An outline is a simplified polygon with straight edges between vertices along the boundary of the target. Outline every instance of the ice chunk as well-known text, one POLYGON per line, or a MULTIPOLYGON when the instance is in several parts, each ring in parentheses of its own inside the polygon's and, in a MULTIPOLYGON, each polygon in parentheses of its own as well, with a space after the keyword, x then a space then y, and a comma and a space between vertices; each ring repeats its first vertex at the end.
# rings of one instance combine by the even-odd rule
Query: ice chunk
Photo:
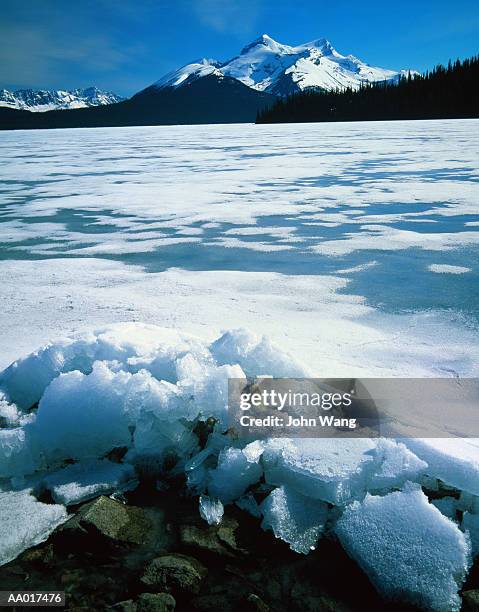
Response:
POLYGON ((214 432, 209 435, 207 443, 205 448, 196 454, 189 460, 185 464, 184 468, 187 475, 187 483, 189 488, 197 494, 204 493, 207 487, 209 472, 209 468, 214 468, 217 464, 217 458, 221 450, 228 446, 231 440, 225 436, 214 432))
POLYGON ((144 460, 149 457, 161 462, 168 457, 176 459, 187 459, 198 450, 198 438, 192 431, 190 426, 180 421, 165 421, 158 419, 155 415, 150 413, 142 416, 137 423, 134 435, 134 448, 130 450, 126 456, 126 460, 135 463, 139 462, 144 464, 144 460))
POLYGON ((423 474, 427 467, 426 463, 417 457, 402 443, 398 443, 392 440, 384 439, 379 439, 375 451, 375 461, 379 464, 368 481, 367 486, 369 490, 379 490, 383 489, 400 488, 407 480, 417 480, 423 474))
POLYGON ((0 390, 0 427, 14 427, 20 425, 21 415, 16 405, 11 403, 6 400, 4 395, 0 390))
POLYGON ((258 462, 260 458, 264 451, 265 446, 264 442, 260 440, 256 440, 246 445, 243 450, 243 453, 249 462, 258 462))
POLYGON ((472 548, 472 552, 473 556, 479 555, 479 515, 473 514, 469 512, 465 512, 463 516, 462 525, 463 531, 468 532, 470 537, 472 548))
POLYGON ((273 531, 276 537, 290 544, 290 548, 296 552, 306 554, 315 547, 324 529, 328 513, 328 505, 320 501, 305 497, 288 487, 283 486, 273 490, 270 494, 262 503, 260 507, 263 516, 262 527, 273 531))
POLYGON ((408 438, 403 441, 416 455, 428 464, 427 475, 440 479, 445 483, 457 489, 467 491, 475 495, 479 495, 479 439, 471 438, 466 439, 454 438, 420 439, 408 438))
POLYGON ((7 429, 0 429, 0 478, 8 478, 21 476, 31 473, 38 468, 39 462, 39 455, 30 426, 21 428, 7 429))
POLYGON ((209 471, 208 491, 210 495, 219 499, 224 503, 228 503, 237 499, 244 493, 249 486, 257 482, 260 478, 262 474, 262 468, 258 463, 250 462, 242 451, 236 448, 230 447, 221 451, 218 458, 218 464, 216 469, 209 471))
POLYGON ((458 510, 471 512, 473 514, 479 514, 479 497, 471 494, 463 490, 460 495, 459 500, 457 500, 457 506, 458 510))
POLYGON ((224 507, 221 501, 202 495, 199 499, 199 508, 200 516, 210 525, 216 525, 220 523, 224 513, 224 507))
POLYGON ((402 491, 394 492, 382 497, 367 495, 363 502, 354 502, 346 508, 336 527, 336 532, 343 546, 350 556, 356 560, 384 596, 417 605, 424 608, 447 612, 460 609, 460 599, 457 593, 463 583, 470 564, 470 544, 465 536, 454 523, 440 513, 438 509, 431 505, 419 487, 409 485, 402 491))
POLYGON ((219 364, 239 364, 247 376, 256 376, 266 374, 277 377, 307 377, 311 375, 308 369, 290 355, 280 350, 270 342, 267 337, 258 335, 243 329, 237 329, 226 332, 209 347, 213 356, 219 364))
POLYGON ((152 414, 159 419, 172 422, 183 418, 193 420, 197 415, 198 411, 193 401, 189 398, 184 398, 180 390, 176 385, 166 381, 157 381, 147 370, 141 370, 127 379, 123 394, 123 408, 130 424, 136 423, 138 419, 147 414, 152 414))
POLYGON ((41 397, 45 389, 52 380, 61 373, 65 365, 65 359, 64 350, 67 344, 66 342, 59 342, 54 345, 50 345, 15 362, 0 374, 0 386, 4 391, 10 401, 16 403, 20 409, 26 410, 32 407, 41 397))
POLYGON ((47 475, 42 481, 41 486, 50 491, 55 502, 66 505, 76 504, 103 494, 108 494, 119 490, 123 491, 133 488, 138 484, 133 466, 126 464, 119 464, 104 460, 90 460, 68 466, 63 469, 47 475))
POLYGON ((44 451, 50 462, 71 458, 79 460, 86 458, 99 458, 116 447, 129 446, 131 442, 130 424, 123 407, 123 399, 126 385, 131 375, 124 372, 115 373, 102 362, 96 362, 91 374, 85 375, 77 371, 64 374, 52 381, 40 401, 35 428, 44 451))
POLYGON ((37 501, 28 490, 19 491, 0 492, 0 523, 1 527, 0 548, 0 565, 7 563, 17 557, 21 552, 46 540, 56 527, 67 520, 68 516, 64 507, 60 505, 45 504, 37 501))
POLYGON ((375 441, 368 439, 297 439, 293 440, 278 440, 268 443, 262 457, 266 481, 274 485, 288 485, 303 495, 335 504, 342 504, 364 495, 366 484, 375 467, 374 457, 375 441))
POLYGON ((207 487, 208 471, 206 467, 202 463, 194 468, 187 472, 187 485, 190 491, 197 495, 205 492, 207 487))
POLYGON ((248 513, 257 518, 261 517, 261 511, 259 506, 253 494, 252 493, 248 493, 241 497, 235 502, 238 507, 248 513))
POLYGON ((239 365, 223 365, 219 367, 215 366, 196 369, 193 370, 188 377, 179 380, 178 385, 182 392, 186 397, 190 396, 194 406, 195 414, 205 419, 212 417, 216 419, 225 427, 228 421, 228 378, 244 378, 245 374, 239 365))

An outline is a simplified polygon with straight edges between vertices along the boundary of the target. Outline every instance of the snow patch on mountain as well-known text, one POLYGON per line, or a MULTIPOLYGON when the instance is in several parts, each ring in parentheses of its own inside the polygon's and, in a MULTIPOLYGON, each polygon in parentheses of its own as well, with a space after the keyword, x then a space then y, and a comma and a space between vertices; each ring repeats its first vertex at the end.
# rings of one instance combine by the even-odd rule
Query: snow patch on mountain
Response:
POLYGON ((264 34, 243 48, 239 55, 224 63, 209 59, 198 60, 166 75, 155 84, 158 88, 171 87, 180 87, 205 76, 213 74, 220 77, 225 76, 233 78, 258 91, 279 95, 284 95, 314 87, 328 90, 350 88, 357 89, 364 83, 395 80, 408 74, 418 74, 414 71, 404 70, 398 71, 371 66, 352 55, 343 55, 337 52, 327 39, 322 38, 297 46, 290 46, 278 42, 264 34))
POLYGON ((200 78, 213 74, 220 77, 223 76, 219 68, 222 64, 212 59, 203 58, 194 61, 184 66, 177 70, 171 71, 154 84, 159 88, 170 87, 177 87, 186 85, 200 78))
POLYGON ((83 108, 94 106, 107 105, 122 101, 124 98, 114 93, 100 90, 96 86, 83 89, 65 90, 39 90, 27 89, 12 91, 5 89, 0 90, 0 107, 5 107, 22 110, 27 110, 37 112, 42 112, 53 110, 83 108))

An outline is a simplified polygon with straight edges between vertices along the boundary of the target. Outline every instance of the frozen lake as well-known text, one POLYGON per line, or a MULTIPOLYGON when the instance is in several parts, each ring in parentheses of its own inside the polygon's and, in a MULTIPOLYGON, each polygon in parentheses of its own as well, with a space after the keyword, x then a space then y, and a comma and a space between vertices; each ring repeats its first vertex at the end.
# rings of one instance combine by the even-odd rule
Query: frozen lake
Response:
POLYGON ((110 322, 134 320, 183 329, 210 338, 224 328, 243 326, 268 334, 285 349, 317 368, 320 375, 477 375, 479 350, 479 120, 257 126, 251 125, 148 127, 6 132, 0 134, 0 179, 0 367, 44 342, 73 331, 110 322))

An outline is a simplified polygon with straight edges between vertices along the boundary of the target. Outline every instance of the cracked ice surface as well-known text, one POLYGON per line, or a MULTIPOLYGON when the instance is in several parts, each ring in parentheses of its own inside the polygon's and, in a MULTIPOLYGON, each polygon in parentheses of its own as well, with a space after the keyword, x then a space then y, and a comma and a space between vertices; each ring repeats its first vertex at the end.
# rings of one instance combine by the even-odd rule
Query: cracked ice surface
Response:
POLYGON ((476 120, 259 126, 176 126, 9 132, 0 135, 1 191, 0 216, 1 366, 52 338, 87 327, 118 321, 142 320, 213 337, 225 328, 261 326, 268 336, 301 356, 324 376, 375 375, 473 375, 477 373, 478 261, 479 140, 476 120))

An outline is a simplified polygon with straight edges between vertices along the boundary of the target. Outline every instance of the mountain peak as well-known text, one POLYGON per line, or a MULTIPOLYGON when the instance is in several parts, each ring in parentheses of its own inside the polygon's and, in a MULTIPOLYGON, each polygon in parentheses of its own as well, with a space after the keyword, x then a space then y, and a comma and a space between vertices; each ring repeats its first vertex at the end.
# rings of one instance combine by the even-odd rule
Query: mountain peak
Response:
POLYGON ((241 51, 240 55, 244 55, 256 47, 264 47, 274 52, 284 52, 284 50, 289 48, 287 46, 277 42, 267 34, 263 34, 255 39, 250 43, 244 47, 241 51))
POLYGON ((322 51, 324 55, 334 52, 335 50, 331 43, 328 39, 324 38, 319 38, 299 46, 299 48, 304 48, 306 49, 315 48, 322 51))
POLYGON ((226 77, 234 79, 255 90, 282 96, 310 88, 317 88, 328 90, 349 88, 358 89, 363 83, 392 80, 397 80, 400 72, 372 66, 351 55, 343 55, 336 51, 329 40, 323 37, 295 46, 283 44, 264 33, 243 48, 239 55, 223 63, 219 63, 208 59, 197 60, 167 75, 155 84, 158 87, 181 87, 206 76, 213 75, 219 78, 226 77))

